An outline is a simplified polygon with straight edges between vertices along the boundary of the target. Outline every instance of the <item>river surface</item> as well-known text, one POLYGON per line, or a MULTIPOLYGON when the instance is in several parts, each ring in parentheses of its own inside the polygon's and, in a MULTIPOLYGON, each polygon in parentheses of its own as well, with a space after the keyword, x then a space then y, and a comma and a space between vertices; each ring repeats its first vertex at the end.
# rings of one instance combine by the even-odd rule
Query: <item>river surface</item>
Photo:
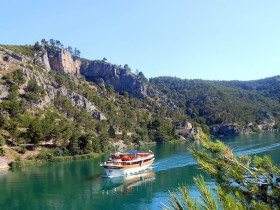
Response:
MULTIPOLYGON (((114 178, 110 179, 102 177, 103 169, 99 166, 99 162, 108 159, 108 154, 95 159, 81 160, 59 163, 54 163, 38 166, 33 166, 7 171, 0 171, 0 209, 103 209, 157 209, 161 207, 161 202, 166 204, 169 196, 168 190, 174 191, 179 184, 186 184, 190 187, 191 195, 197 197, 198 194, 193 181, 193 177, 204 172, 197 169, 196 162, 190 154, 186 150, 190 143, 177 143, 151 146, 142 149, 153 149, 156 159, 150 170, 143 174, 136 176, 131 176, 126 179, 122 178, 114 178)), ((275 163, 279 165, 280 159, 280 133, 264 133, 243 136, 231 137, 227 137, 222 139, 225 143, 231 147, 236 155, 258 155, 262 156, 266 154, 271 156, 275 163)), ((205 176, 207 184, 213 185, 212 180, 207 176, 205 176)))

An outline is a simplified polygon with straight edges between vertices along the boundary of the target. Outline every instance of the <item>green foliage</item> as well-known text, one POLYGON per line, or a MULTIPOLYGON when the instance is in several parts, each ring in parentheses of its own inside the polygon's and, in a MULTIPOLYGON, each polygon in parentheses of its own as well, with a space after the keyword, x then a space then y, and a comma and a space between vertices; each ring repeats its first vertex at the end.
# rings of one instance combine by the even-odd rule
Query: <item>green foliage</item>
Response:
POLYGON ((57 147, 52 150, 50 151, 52 152, 54 157, 69 156, 71 155, 68 149, 64 147, 61 148, 57 147))
POLYGON ((31 58, 35 55, 33 54, 37 51, 34 48, 34 46, 28 45, 0 45, 2 47, 12 51, 17 54, 21 55, 25 55, 31 57, 31 58))
POLYGON ((92 140, 92 146, 93 152, 98 153, 102 152, 101 151, 101 145, 100 138, 98 137, 94 137, 92 140))
POLYGON ((5 156, 5 154, 6 152, 4 148, 0 147, 0 156, 5 156))
POLYGON ((175 193, 170 193, 170 198, 168 202, 170 206, 163 204, 164 208, 169 209, 279 209, 280 203, 280 193, 279 189, 280 183, 280 170, 274 165, 268 156, 261 157, 255 156, 253 162, 251 156, 245 156, 235 157, 231 149, 222 142, 218 140, 215 143, 208 138, 206 138, 201 140, 201 148, 197 148, 193 145, 189 150, 197 160, 201 169, 207 172, 211 177, 215 179, 217 190, 207 186, 202 176, 193 179, 200 193, 199 200, 191 199, 188 187, 184 186, 178 188, 179 192, 175 193))
POLYGON ((34 50, 39 51, 41 50, 41 47, 38 41, 34 44, 34 50))
POLYGON ((54 156, 54 154, 49 150, 42 150, 36 157, 36 159, 41 160, 45 160, 49 161, 47 160, 52 160, 54 156))
POLYGON ((43 138, 44 137, 43 132, 42 126, 40 122, 39 118, 35 118, 30 124, 28 127, 27 132, 27 137, 30 141, 30 142, 35 144, 39 144, 39 143, 43 138))
POLYGON ((19 153, 24 154, 26 154, 24 153, 28 150, 24 147, 22 149, 21 147, 18 151, 19 153))
POLYGON ((173 139, 175 134, 172 125, 171 125, 165 121, 159 118, 157 118, 152 121, 149 122, 147 126, 149 137, 153 140, 159 143, 165 143, 173 139))
MULTIPOLYGON (((216 196, 213 188, 206 185, 205 181, 202 175, 201 175, 194 178, 195 184, 198 189, 199 193, 199 200, 191 199, 189 187, 185 186, 179 186, 177 193, 169 192, 170 198, 167 202, 171 205, 169 206, 162 203, 164 209, 187 209, 194 210, 203 209, 208 210, 223 209, 227 210, 228 209, 248 209, 248 207, 244 206, 242 202, 237 201, 231 196, 223 191, 218 186, 217 194, 216 196)), ((256 208, 259 209, 266 209, 264 208, 256 208)), ((255 208, 258 205, 254 205, 255 208)))
POLYGON ((206 133, 210 132, 206 126, 210 126, 218 124, 231 123, 236 123, 242 125, 247 125, 252 122, 255 124, 259 124, 263 122, 266 116, 262 113, 268 113, 278 121, 280 117, 279 107, 279 95, 280 89, 278 77, 274 77, 261 80, 245 82, 237 81, 216 81, 194 80, 183 80, 178 78, 168 77, 160 77, 150 79, 150 82, 158 89, 165 94, 179 107, 189 116, 199 124, 203 125, 203 131, 206 133))
POLYGON ((1 135, 0 136, 0 146, 2 146, 6 144, 6 142, 5 138, 1 135))
POLYGON ((69 143, 67 147, 67 148, 70 152, 73 156, 74 155, 80 154, 79 139, 79 138, 82 134, 81 132, 77 131, 75 132, 73 132, 71 137, 70 138, 69 143))
POLYGON ((50 71, 49 74, 50 79, 54 81, 57 85, 59 87, 60 87, 64 86, 70 90, 77 90, 77 86, 73 79, 70 75, 63 75, 60 73, 56 71, 50 71))
MULTIPOLYGON (((34 71, 34 79, 25 78, 24 71, 18 69, 7 74, 3 78, 5 83, 9 88, 8 100, 5 100, 0 103, 0 127, 8 132, 11 141, 17 145, 29 143, 38 145, 44 141, 58 149, 52 152, 54 156, 60 156, 65 151, 72 155, 77 155, 94 152, 107 152, 114 148, 109 144, 110 138, 116 138, 115 129, 123 133, 123 140, 129 144, 133 142, 140 145, 144 142, 156 141, 160 143, 164 143, 175 138, 175 128, 171 123, 173 119, 182 119, 181 115, 173 111, 169 110, 163 105, 159 106, 155 100, 149 98, 143 99, 134 98, 126 92, 123 96, 114 91, 114 86, 108 85, 106 89, 104 86, 89 82, 82 76, 75 76, 68 74, 62 74, 57 71, 49 71, 49 73, 42 71, 41 67, 35 64, 37 59, 33 55, 44 48, 48 52, 50 57, 58 55, 59 49, 63 47, 59 40, 51 39, 49 42, 42 38, 41 45, 37 42, 32 46, 3 46, 19 54, 28 56, 34 60, 21 65, 34 71), (48 108, 40 110, 33 104, 38 104, 44 97, 46 92, 40 84, 41 78, 46 84, 50 83, 57 88, 66 88, 67 90, 84 97, 95 105, 97 110, 103 113, 107 119, 101 122, 94 117, 98 117, 98 113, 90 113, 85 109, 76 107, 72 101, 63 95, 56 96, 48 108), (160 121, 160 127, 149 127, 153 122, 155 118, 160 121), (19 86, 25 90, 25 95, 19 93, 19 86), (133 133, 132 137, 127 135, 127 133, 133 133)), ((148 82, 143 73, 141 72, 137 74, 137 79, 146 83, 148 82)), ((75 48, 74 56, 79 56, 80 52, 75 48)), ((131 71, 128 65, 124 65, 127 71, 131 71)), ((122 138, 119 134, 118 138, 122 138)))
POLYGON ((105 130, 101 132, 99 136, 99 139, 102 153, 103 152, 108 152, 109 140, 109 136, 108 132, 106 132, 105 130))
POLYGON ((32 79, 28 81, 28 84, 25 90, 27 93, 26 92, 26 97, 27 101, 35 103, 37 103, 39 99, 43 97, 45 94, 45 92, 43 88, 39 86, 35 80, 33 79, 32 79))
POLYGON ((26 80, 24 76, 23 71, 20 69, 16 69, 18 70, 15 70, 12 74, 13 81, 17 83, 19 85, 23 84, 27 81, 26 80))
POLYGON ((244 204, 249 207, 251 205, 263 205, 267 208, 272 208, 280 205, 280 201, 279 196, 280 170, 272 164, 270 157, 264 156, 263 158, 255 156, 253 163, 250 156, 245 156, 235 157, 231 150, 222 142, 218 140, 214 142, 209 139, 204 139, 202 142, 202 149, 198 150, 193 146, 190 150, 195 157, 196 157, 201 168, 210 174, 216 181, 220 188, 220 193, 229 194, 237 201, 244 204))
POLYGON ((116 136, 114 128, 111 124, 110 127, 108 131, 110 138, 116 138, 116 136))
POLYGON ((84 153, 86 154, 92 152, 92 149, 93 151, 91 144, 92 146, 92 141, 94 137, 92 134, 88 133, 86 134, 84 134, 80 136, 78 140, 78 144, 80 148, 83 152, 84 153))
POLYGON ((14 141, 16 139, 19 133, 18 130, 19 124, 17 120, 11 120, 7 126, 6 129, 10 134, 14 141))

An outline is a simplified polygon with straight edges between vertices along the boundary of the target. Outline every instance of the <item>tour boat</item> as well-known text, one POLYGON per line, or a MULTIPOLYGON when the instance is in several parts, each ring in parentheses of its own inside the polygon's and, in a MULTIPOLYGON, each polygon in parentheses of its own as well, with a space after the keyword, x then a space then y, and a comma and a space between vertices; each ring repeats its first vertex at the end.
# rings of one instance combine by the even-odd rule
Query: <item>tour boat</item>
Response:
POLYGON ((132 151, 120 152, 111 155, 111 156, 108 161, 104 162, 101 162, 100 165, 104 168, 105 172, 108 177, 112 177, 123 176, 131 174, 135 174, 146 169, 153 163, 154 159, 154 155, 152 151, 146 152, 142 152, 135 150, 132 151))

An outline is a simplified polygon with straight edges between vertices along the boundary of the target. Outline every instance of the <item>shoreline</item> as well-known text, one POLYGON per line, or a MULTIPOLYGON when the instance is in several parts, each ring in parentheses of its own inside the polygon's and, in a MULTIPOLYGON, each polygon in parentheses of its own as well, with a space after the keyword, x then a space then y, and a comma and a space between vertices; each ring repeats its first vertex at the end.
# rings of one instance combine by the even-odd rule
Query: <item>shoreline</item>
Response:
MULTIPOLYGON (((24 167, 40 165, 51 163, 60 162, 72 161, 73 160, 96 158, 104 154, 105 153, 88 153, 90 154, 86 154, 71 156, 60 156, 54 157, 51 159, 37 159, 29 160, 25 159, 15 160, 11 160, 4 156, 5 157, 0 157, 0 170, 6 170, 24 167)), ((190 140, 177 139, 175 139, 165 143, 170 144, 183 142, 187 142, 190 140)), ((147 142, 139 147, 144 146, 154 145, 158 144, 155 142, 147 142)), ((140 145, 131 145, 126 148, 132 149, 136 149, 140 145)))
POLYGON ((12 169, 17 168, 23 167, 37 165, 41 165, 56 162, 64 162, 74 160, 96 158, 103 154, 103 153, 91 153, 87 154, 72 156, 61 156, 55 157, 51 159, 47 160, 42 160, 38 159, 32 160, 18 160, 20 161, 15 160, 8 163, 8 168, 12 169))
POLYGON ((10 168, 8 164, 12 161, 7 158, 8 157, 3 156, 1 157, 0 158, 0 170, 6 170, 10 168))

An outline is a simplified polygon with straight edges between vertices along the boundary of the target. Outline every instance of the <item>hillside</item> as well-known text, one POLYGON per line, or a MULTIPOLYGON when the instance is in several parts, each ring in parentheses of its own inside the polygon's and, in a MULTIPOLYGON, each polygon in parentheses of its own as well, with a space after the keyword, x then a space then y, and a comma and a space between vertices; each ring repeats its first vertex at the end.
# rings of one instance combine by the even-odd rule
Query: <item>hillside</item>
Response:
POLYGON ((186 115, 191 117, 196 123, 200 124, 205 131, 209 131, 214 135, 233 135, 251 132, 261 130, 277 130, 280 126, 280 109, 279 99, 280 87, 279 76, 253 81, 215 81, 193 80, 186 80, 170 77, 160 77, 150 79, 150 82, 160 91, 168 96, 186 115))
POLYGON ((133 73, 127 64, 123 66, 109 63, 106 58, 102 60, 91 60, 80 58, 80 51, 69 47, 65 49, 58 39, 47 41, 43 39, 40 44, 16 46, 12 45, 0 45, 0 156, 6 155, 4 163, 16 158, 18 164, 24 161, 50 161, 77 156, 87 157, 104 152, 124 149, 128 146, 134 146, 155 143, 165 143, 175 139, 198 139, 205 132, 216 136, 221 135, 236 135, 267 130, 271 131, 279 129, 280 108, 279 103, 279 77, 247 82, 235 81, 219 81, 185 80, 169 77, 159 77, 148 80, 142 72, 133 73))
MULTIPOLYGON (((164 143, 179 138, 173 121, 185 123, 188 118, 180 113, 174 103, 163 94, 151 88, 149 82, 141 72, 135 76, 127 65, 123 67, 111 64, 105 60, 90 61, 79 57, 57 45, 45 43, 41 45, 37 43, 33 46, 13 46, 1 45, 0 52, 0 146, 7 145, 0 149, 1 156, 5 154, 8 158, 13 159, 18 155, 18 163, 21 158, 28 160, 52 160, 57 157, 70 156, 106 152, 123 149, 130 145, 132 146, 153 143, 164 143)), ((191 128, 188 132, 188 138, 195 138, 200 133, 198 129, 191 128)))

